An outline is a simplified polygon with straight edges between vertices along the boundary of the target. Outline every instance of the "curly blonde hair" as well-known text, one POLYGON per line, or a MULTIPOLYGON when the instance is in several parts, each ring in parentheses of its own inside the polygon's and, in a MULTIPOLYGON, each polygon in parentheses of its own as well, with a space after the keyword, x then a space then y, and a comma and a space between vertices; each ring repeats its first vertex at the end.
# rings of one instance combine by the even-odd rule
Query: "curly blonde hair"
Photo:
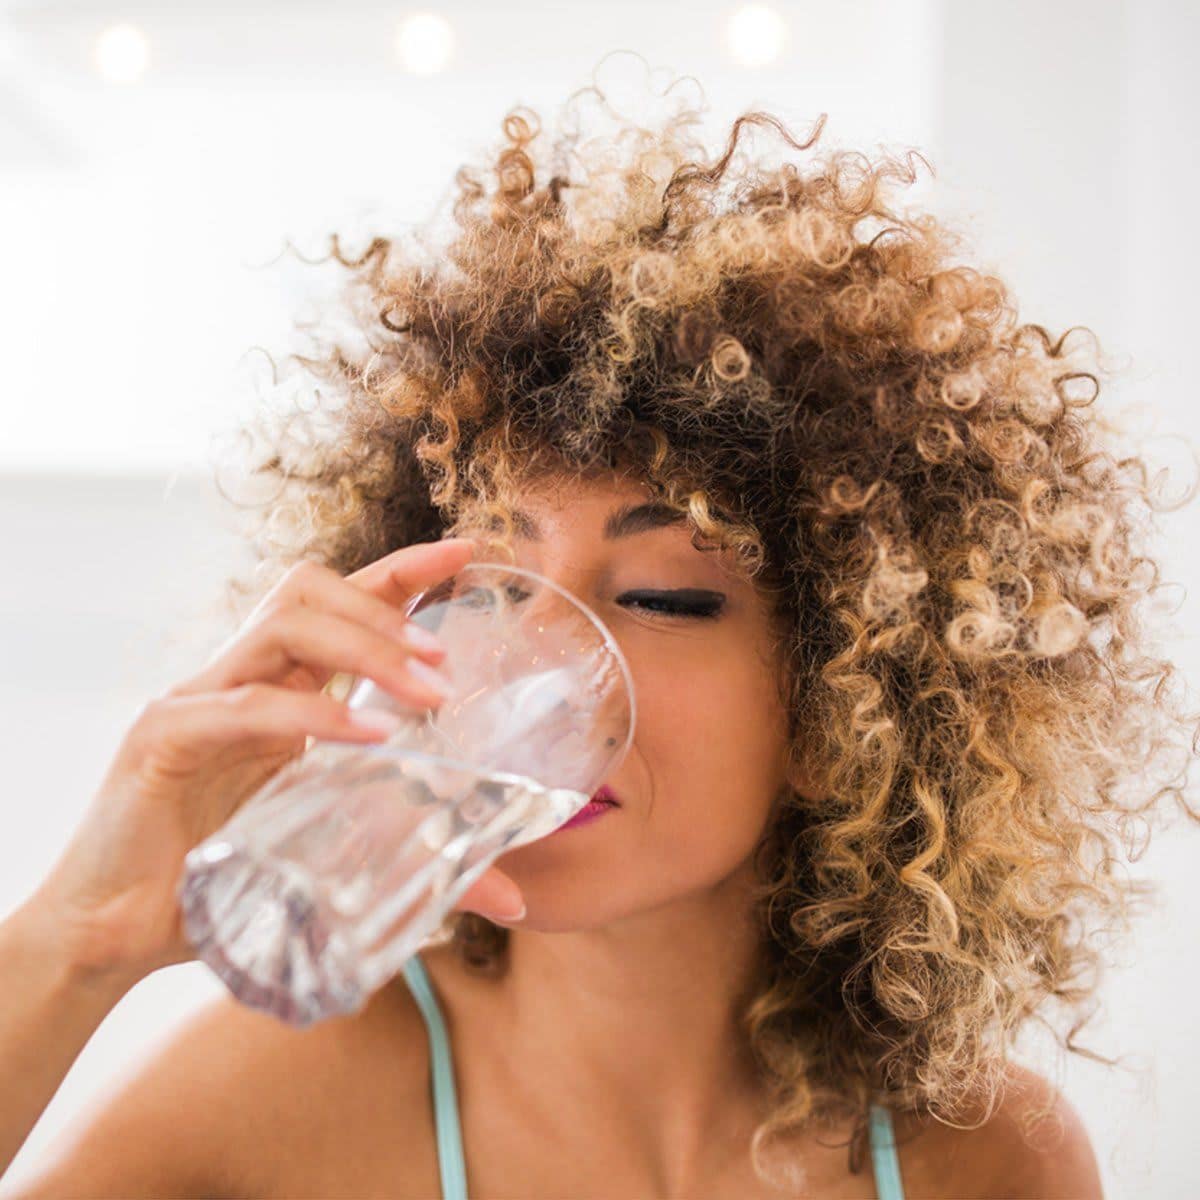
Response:
MULTIPOLYGON (((1103 964, 1096 934, 1127 926, 1134 902, 1152 890, 1120 873, 1159 801, 1173 795, 1191 818, 1183 784, 1196 748, 1196 717, 1181 709, 1176 668, 1151 652, 1147 598, 1162 585, 1142 540, 1157 504, 1144 458, 1115 452, 1116 429, 1094 411, 1101 369, 1086 340, 1021 323, 1004 282, 952 258, 959 235, 929 213, 897 214, 890 191, 915 180, 917 156, 815 150, 826 117, 801 141, 764 111, 741 114, 715 160, 686 133, 697 112, 686 108, 656 131, 628 123, 606 140, 560 127, 548 141, 536 112, 512 108, 490 163, 457 171, 452 236, 436 248, 379 235, 353 256, 333 236, 330 257, 351 273, 343 297, 354 329, 290 357, 337 402, 312 411, 276 413, 250 472, 276 485, 255 519, 255 578, 232 589, 255 595, 302 557, 348 573, 402 545, 470 531, 509 546, 513 500, 528 480, 584 478, 623 466, 694 521, 696 545, 734 547, 746 572, 771 598, 791 722, 793 777, 777 801, 756 856, 766 972, 744 1009, 744 1028, 773 1103, 751 1146, 756 1171, 768 1179, 767 1145, 806 1125, 852 1121, 850 1169, 859 1170, 868 1105, 875 1101, 952 1123, 982 1093, 989 1108, 1005 1085, 1006 1053, 1018 1030, 1055 1001, 1067 1015, 1066 1048, 1113 1064, 1076 1043, 1103 964), (746 128, 773 129, 804 164, 735 160, 746 128)), ((509 932, 475 914, 453 913, 444 929, 466 963, 501 970, 509 932)))

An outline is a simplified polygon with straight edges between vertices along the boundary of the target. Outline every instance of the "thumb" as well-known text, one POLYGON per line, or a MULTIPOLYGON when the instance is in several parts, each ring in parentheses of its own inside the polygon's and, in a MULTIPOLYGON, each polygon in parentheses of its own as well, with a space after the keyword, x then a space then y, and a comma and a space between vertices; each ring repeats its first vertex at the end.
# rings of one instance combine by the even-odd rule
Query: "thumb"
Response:
POLYGON ((488 869, 463 895, 455 905, 456 909, 476 912, 488 918, 508 922, 518 921, 525 913, 524 900, 518 885, 506 874, 494 865, 488 869))

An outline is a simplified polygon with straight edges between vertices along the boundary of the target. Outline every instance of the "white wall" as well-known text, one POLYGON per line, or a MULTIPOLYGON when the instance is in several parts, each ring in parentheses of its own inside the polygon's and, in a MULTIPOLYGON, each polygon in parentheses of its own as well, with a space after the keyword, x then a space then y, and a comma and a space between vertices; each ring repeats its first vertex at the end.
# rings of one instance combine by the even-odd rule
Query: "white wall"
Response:
MULTIPOLYGON (((499 143, 501 117, 514 103, 534 104, 549 118, 572 92, 586 85, 606 51, 628 49, 646 56, 660 92, 672 73, 696 75, 713 105, 709 127, 724 133, 735 111, 764 100, 803 134, 822 109, 831 114, 823 142, 926 141, 932 120, 932 0, 873 0, 793 6, 791 51, 777 65, 753 69, 732 67, 721 43, 728 4, 694 0, 682 22, 674 5, 621 0, 553 6, 531 2, 438 4, 459 30, 458 56, 445 74, 416 78, 400 75, 389 52, 394 21, 406 7, 364 2, 330 7, 257 0, 224 9, 207 4, 9 4, 8 46, 24 86, 19 97, 0 88, 0 205, 10 226, 30 231, 7 246, 0 316, 4 339, 26 351, 5 364, 6 427, 0 439, 0 468, 203 469, 208 435, 243 410, 247 348, 259 342, 278 349, 297 305, 321 273, 290 258, 267 270, 289 237, 310 258, 323 253, 334 229, 361 246, 373 231, 422 219, 448 188, 456 165, 499 143), (151 67, 137 88, 105 86, 88 70, 89 41, 117 16, 138 21, 151 38, 151 67), (62 161, 32 169, 28 144, 3 158, 4 122, 26 121, 32 108, 69 148, 62 161), (87 369, 84 378, 46 380, 47 361, 87 369)), ((597 79, 619 104, 638 78, 631 55, 601 64, 597 79)), ((0 66, 6 39, 0 23, 0 66)))
MULTIPOLYGON (((91 797, 123 733, 144 701, 197 669, 218 643, 218 624, 207 615, 227 575, 245 561, 214 503, 220 499, 203 480, 131 475, 112 477, 49 473, 0 476, 0 544, 6 548, 0 592, 0 706, 5 760, 4 835, 0 839, 0 913, 7 913, 36 887, 49 869, 91 797)), ((128 993, 85 1048, 9 1170, 17 1180, 88 1100, 100 1097, 115 1073, 223 986, 205 967, 193 962, 159 971, 128 993)))
MULTIPOLYGON (((750 104, 771 107, 803 130, 824 109, 832 142, 921 147, 939 172, 932 201, 973 229, 983 261, 1015 283, 1027 319, 1090 326, 1128 371, 1104 403, 1144 432, 1196 434, 1188 356, 1193 278, 1200 263, 1192 207, 1198 189, 1195 117, 1200 97, 1184 61, 1197 44, 1199 7, 1187 1, 852 3, 787 5, 793 44, 781 64, 751 71, 731 66, 720 48, 722 4, 692 5, 686 22, 667 4, 443 5, 462 20, 461 58, 446 76, 417 82, 362 54, 387 5, 343 6, 332 23, 317 6, 135 5, 121 9, 156 30, 156 68, 137 91, 105 89, 86 76, 87 41, 106 20, 104 4, 8 4, 0 41, 0 193, 10 238, 0 299, 0 335, 9 351, 0 402, 0 617, 0 705, 6 760, 8 834, 0 838, 0 915, 24 898, 53 860, 139 704, 198 665, 225 630, 212 625, 208 609, 242 553, 208 480, 209 438, 234 422, 249 400, 237 378, 238 358, 256 341, 277 349, 311 279, 300 267, 252 274, 242 264, 267 261, 288 235, 313 250, 325 229, 357 228, 364 208, 415 220, 434 202, 461 156, 495 140, 498 117, 511 102, 555 103, 582 82, 603 50, 626 45, 705 83, 717 129, 750 104), (519 47, 506 30, 532 24, 542 41, 519 47), (252 7, 265 34, 238 23, 252 7), (338 164, 320 146, 344 145, 338 164)), ((1192 1197, 1200 1181, 1191 1153, 1191 1102, 1200 1053, 1190 1024, 1198 975, 1191 949, 1200 902, 1193 884, 1197 831, 1177 825, 1130 872, 1162 883, 1162 906, 1110 973, 1104 1014, 1083 1039, 1140 1071, 1126 1076, 1076 1058, 1045 1063, 1083 1114, 1101 1161, 1107 1196, 1192 1197)), ((194 963, 160 972, 131 991, 86 1048, 11 1170, 17 1179, 68 1120, 104 1091, 113 1074, 221 986, 194 963)), ((1194 594, 1194 514, 1165 518, 1167 574, 1194 594)), ((1195 600, 1185 600, 1171 651, 1196 679, 1195 600)))
MULTIPOLYGON (((1178 497, 1195 478, 1196 469, 1183 445, 1166 440, 1176 435, 1195 443, 1197 432, 1194 281, 1200 258, 1194 198, 1200 193, 1200 81, 1189 60, 1200 43, 1200 4, 1162 0, 1098 3, 1093 0, 1012 0, 1002 5, 971 1, 945 5, 937 123, 939 201, 975 234, 981 257, 1015 284, 1023 319, 1045 322, 1056 334, 1077 323, 1091 327, 1121 375, 1098 403, 1123 419, 1176 478, 1169 491, 1178 497)), ((1071 1055, 1058 1075, 1091 1131, 1109 1196, 1188 1197, 1200 1194, 1200 1174, 1188 1130, 1200 1050, 1192 1019, 1199 976, 1192 950, 1200 917, 1200 893, 1194 883, 1200 844, 1197 828, 1180 824, 1156 839, 1130 875, 1162 881, 1161 906, 1142 924, 1107 981, 1105 1013, 1081 1037, 1082 1044, 1123 1060, 1127 1071, 1115 1072, 1071 1055)), ((1181 584, 1168 598, 1182 603, 1168 650, 1191 681, 1200 682, 1197 540, 1198 515, 1194 507, 1162 519, 1164 577, 1181 584)))

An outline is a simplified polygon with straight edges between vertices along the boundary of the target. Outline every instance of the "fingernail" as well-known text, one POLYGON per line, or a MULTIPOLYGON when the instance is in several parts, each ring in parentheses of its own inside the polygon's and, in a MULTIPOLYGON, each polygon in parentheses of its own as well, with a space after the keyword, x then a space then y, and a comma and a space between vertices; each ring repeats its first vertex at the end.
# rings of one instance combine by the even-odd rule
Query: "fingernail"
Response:
POLYGON ((398 731, 405 722, 405 718, 397 714, 382 709, 364 708, 348 709, 348 718, 350 722, 372 732, 391 733, 398 731))
POLYGON ((415 648, 431 652, 445 651, 445 647, 441 640, 434 634, 420 625, 411 622, 404 627, 404 636, 408 643, 415 648))
POLYGON ((444 698, 448 696, 454 688, 452 682, 429 665, 411 658, 408 663, 408 669, 418 681, 427 685, 444 698))
POLYGON ((499 920, 510 922, 515 922, 523 919, 527 911, 527 906, 523 901, 519 910, 510 914, 496 914, 499 920))

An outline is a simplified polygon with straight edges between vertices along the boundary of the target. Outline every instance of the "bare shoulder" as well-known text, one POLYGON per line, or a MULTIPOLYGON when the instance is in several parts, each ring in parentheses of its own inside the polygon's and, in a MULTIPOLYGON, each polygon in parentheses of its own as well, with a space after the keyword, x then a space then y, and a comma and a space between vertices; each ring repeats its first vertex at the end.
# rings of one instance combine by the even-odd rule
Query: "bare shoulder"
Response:
POLYGON ((188 1016, 121 1073, 99 1102, 80 1115, 39 1166, 38 1178, 12 1200, 58 1197, 158 1197, 218 1195, 223 1197, 425 1195, 438 1172, 426 1096, 428 1057, 421 1017, 400 980, 376 993, 360 1013, 296 1029, 223 995, 188 1016))
MULTIPOLYGON (((1008 1086, 989 1118, 974 1128, 961 1129, 930 1120, 919 1121, 910 1115, 897 1114, 896 1132, 905 1192, 909 1200, 950 1195, 967 1200, 1104 1200, 1094 1147, 1078 1111, 1056 1087, 1032 1069, 1014 1064, 1008 1068, 1008 1086)), ((982 1109, 969 1123, 982 1119, 982 1109)))

